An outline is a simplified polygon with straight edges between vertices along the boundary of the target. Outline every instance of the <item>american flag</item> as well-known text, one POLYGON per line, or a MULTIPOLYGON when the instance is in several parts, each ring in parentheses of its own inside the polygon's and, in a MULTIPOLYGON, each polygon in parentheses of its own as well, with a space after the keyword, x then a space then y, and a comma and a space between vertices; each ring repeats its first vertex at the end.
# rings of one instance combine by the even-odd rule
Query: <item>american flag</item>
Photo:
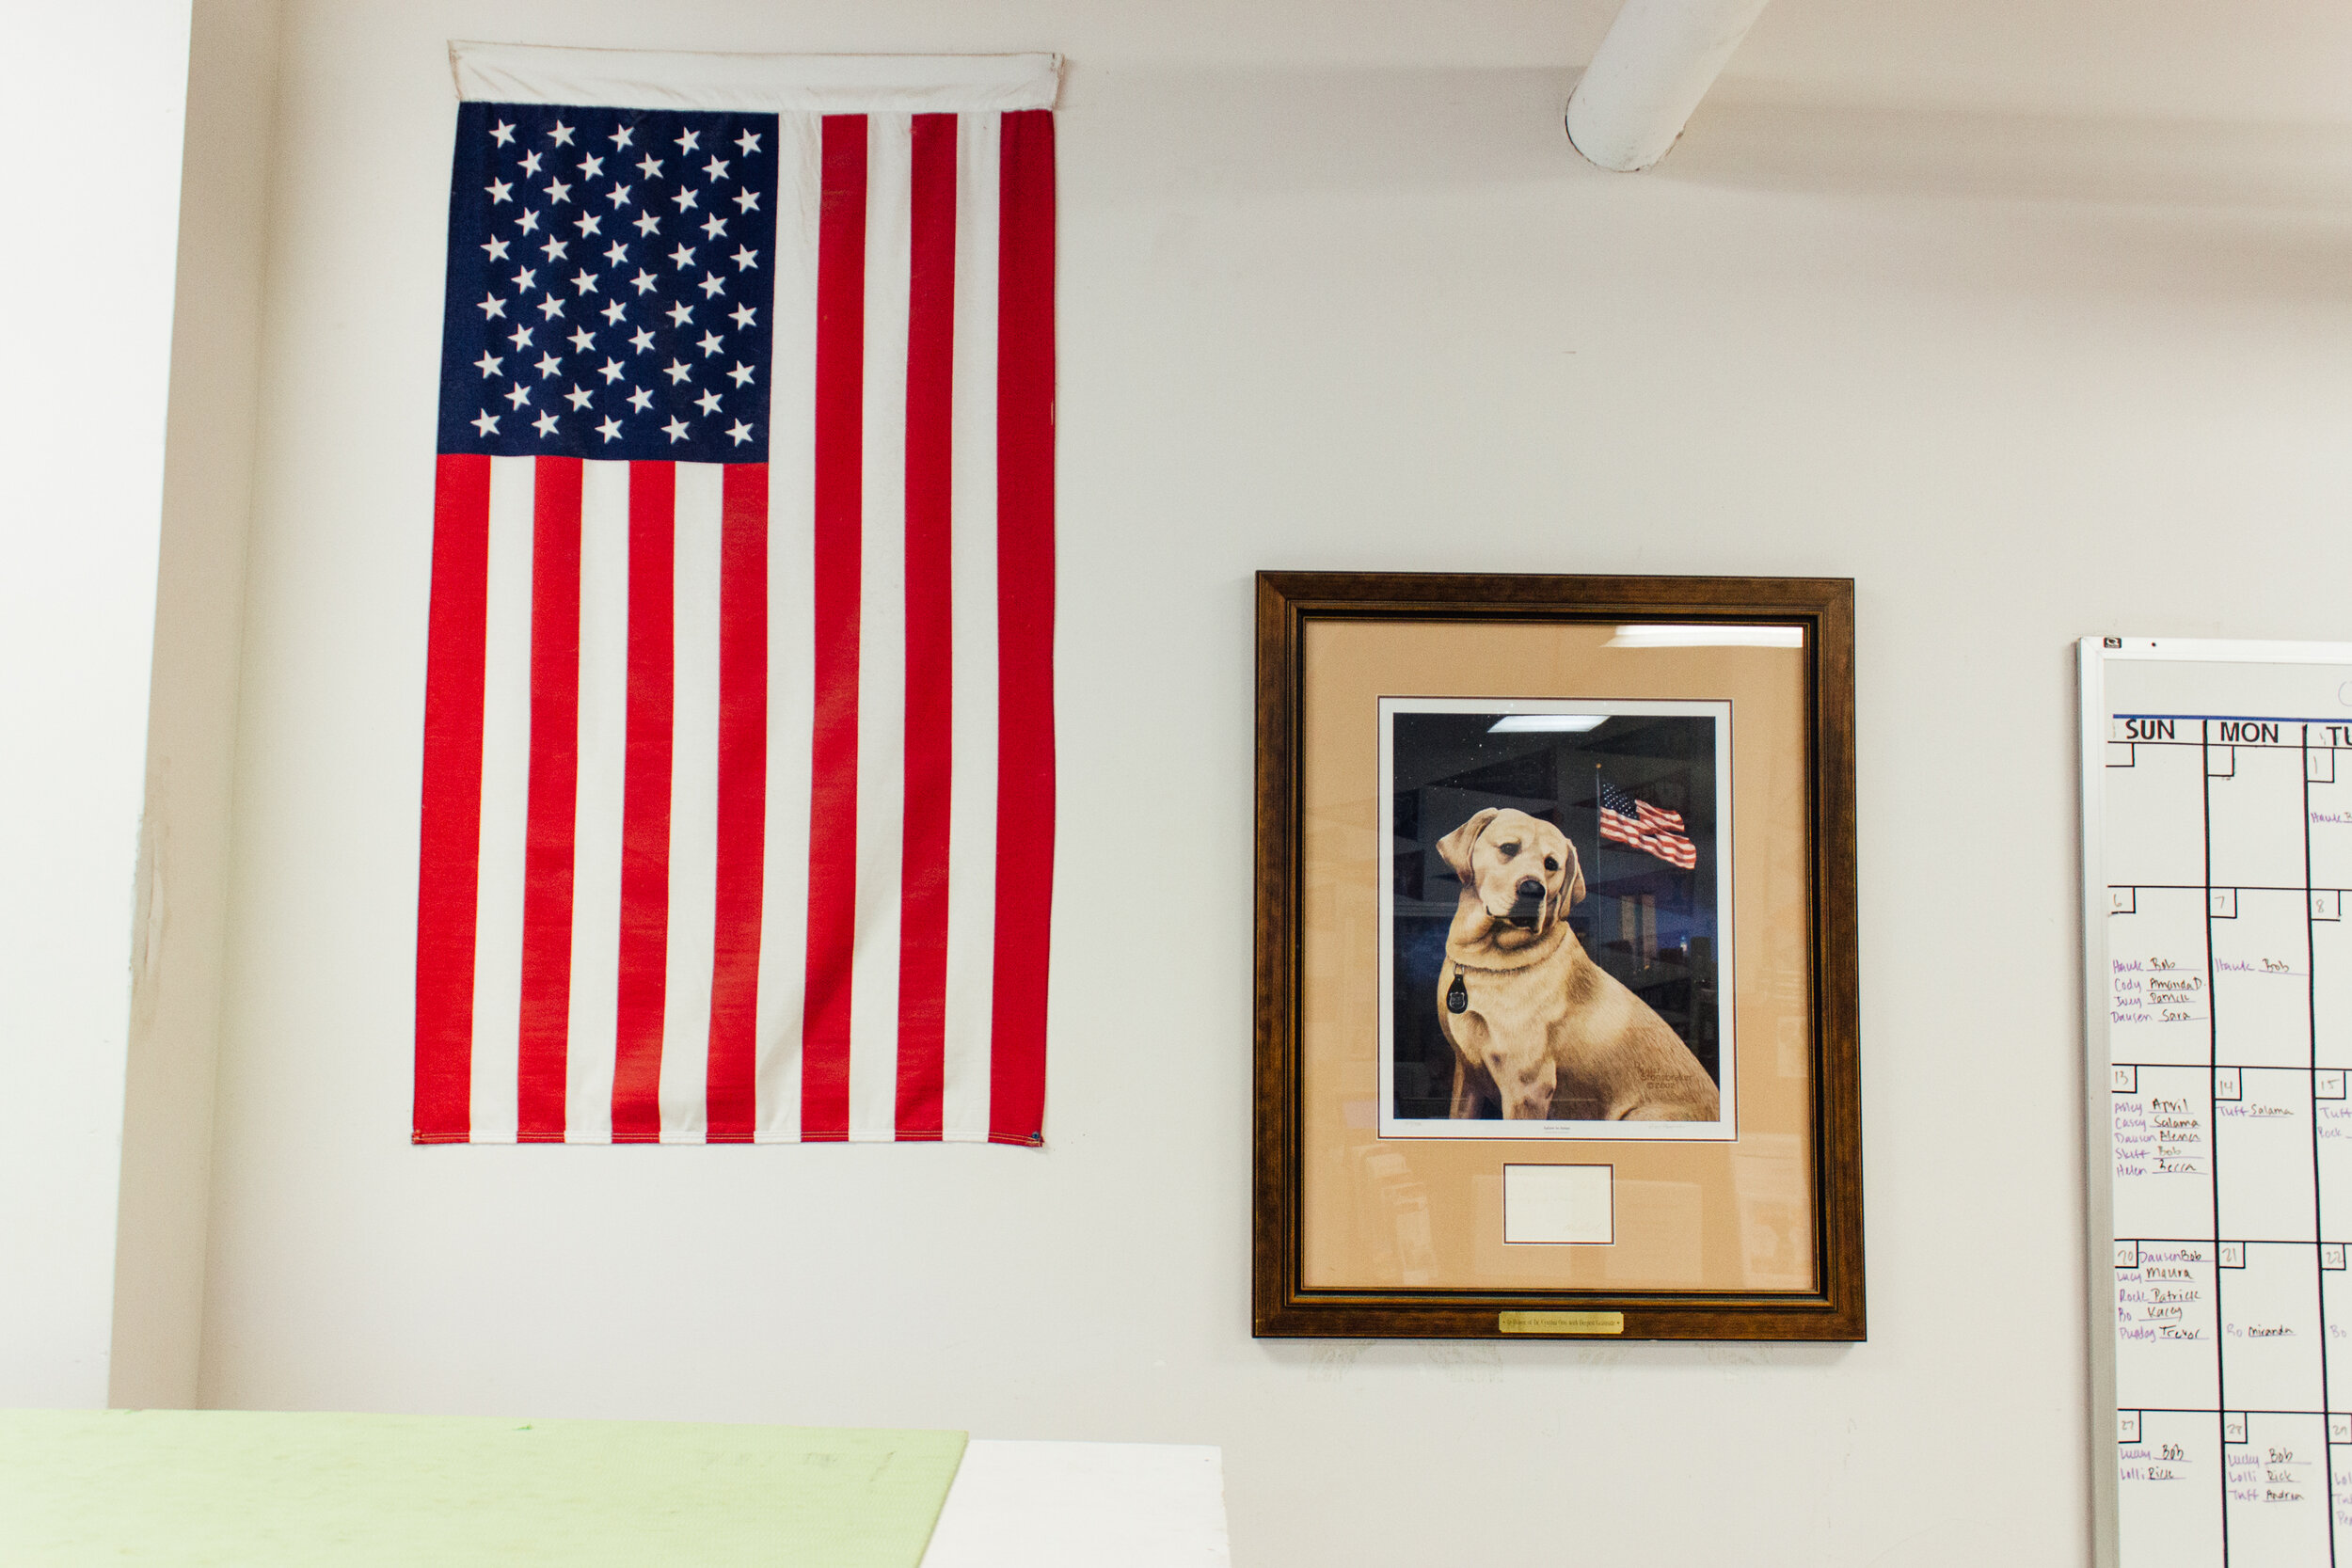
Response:
POLYGON ((1644 851, 1687 871, 1695 867, 1696 852, 1692 842, 1685 833, 1681 814, 1665 810, 1634 798, 1602 779, 1598 782, 1599 832, 1600 838, 1644 851))
MULTIPOLYGON (((591 94, 568 64, 540 102, 508 71, 459 108, 451 200, 422 774, 414 1136, 418 1142, 1041 1141, 1054 816, 1053 632, 1054 132, 1051 112, 888 77, 926 62, 850 62, 887 90, 802 102, 686 89, 660 103, 660 72, 596 55, 623 87, 591 94)), ((1030 98, 1050 105, 1055 63, 1035 55, 1030 98)))

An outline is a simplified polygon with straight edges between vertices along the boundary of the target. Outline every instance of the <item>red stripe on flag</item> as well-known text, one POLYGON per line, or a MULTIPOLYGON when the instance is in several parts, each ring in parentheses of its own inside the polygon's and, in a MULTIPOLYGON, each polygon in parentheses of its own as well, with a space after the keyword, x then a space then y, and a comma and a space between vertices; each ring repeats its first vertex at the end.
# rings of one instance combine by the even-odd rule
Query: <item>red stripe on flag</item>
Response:
POLYGON ((709 1142, 749 1142, 755 1131, 757 989, 763 891, 767 726, 768 568, 768 467, 762 463, 725 467, 723 495, 719 739, 714 953, 706 1103, 709 1142))
POLYGON ((802 1069, 802 1138, 816 1142, 847 1138, 856 868, 865 263, 868 120, 860 114, 823 118, 815 365, 812 723, 807 955, 802 1069))
POLYGON ((413 1139, 418 1142, 462 1142, 469 1136, 470 1069, 483 749, 490 458, 485 455, 453 453, 437 459, 430 594, 421 812, 413 1139))
POLYGON ((1055 816, 1055 731, 1053 711, 1055 369, 1055 130, 1051 110, 1005 113, 1001 138, 997 442, 999 732, 991 1115, 992 1142, 1041 1142, 1055 816))
POLYGON ((675 464, 633 461, 629 468, 628 507, 628 660, 618 981, 612 1135, 614 1142, 655 1142, 660 1135, 659 1087, 665 999, 675 657, 675 464))
POLYGON ((952 762, 952 459, 954 305, 958 128, 954 114, 924 114, 913 122, 911 248, 906 415, 905 546, 905 741, 896 1129, 901 1139, 937 1139, 942 1133, 952 762))
POLYGON ((517 1097, 519 1142, 562 1142, 564 1134, 577 788, 582 465, 580 459, 548 456, 535 463, 529 755, 517 1097))

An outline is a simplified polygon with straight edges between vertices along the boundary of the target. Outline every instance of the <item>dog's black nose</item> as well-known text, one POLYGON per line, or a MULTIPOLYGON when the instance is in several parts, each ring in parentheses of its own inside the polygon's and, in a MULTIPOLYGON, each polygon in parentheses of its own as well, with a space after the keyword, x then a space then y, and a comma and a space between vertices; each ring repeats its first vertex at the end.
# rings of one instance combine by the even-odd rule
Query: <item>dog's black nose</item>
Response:
POLYGON ((1546 892, 1543 885, 1539 880, 1533 879, 1525 879, 1517 887, 1518 895, 1522 899, 1532 899, 1540 900, 1546 892))

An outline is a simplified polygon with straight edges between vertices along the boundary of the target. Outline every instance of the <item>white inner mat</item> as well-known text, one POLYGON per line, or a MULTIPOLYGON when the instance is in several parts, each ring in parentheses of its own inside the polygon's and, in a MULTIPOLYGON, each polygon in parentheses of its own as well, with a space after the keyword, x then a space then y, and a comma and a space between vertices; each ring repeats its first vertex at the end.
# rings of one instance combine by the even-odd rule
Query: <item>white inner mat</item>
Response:
POLYGON ((1613 1242, 1613 1167, 1605 1164, 1506 1164, 1503 1168, 1503 1231, 1506 1243, 1572 1243, 1607 1244, 1613 1242))

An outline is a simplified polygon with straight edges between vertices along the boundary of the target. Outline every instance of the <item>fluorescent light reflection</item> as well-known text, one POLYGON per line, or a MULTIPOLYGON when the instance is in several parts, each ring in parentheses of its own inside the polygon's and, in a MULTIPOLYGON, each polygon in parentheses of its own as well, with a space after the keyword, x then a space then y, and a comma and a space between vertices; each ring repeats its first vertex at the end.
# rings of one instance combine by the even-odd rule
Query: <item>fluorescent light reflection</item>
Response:
POLYGON ((1804 647, 1804 628, 1800 626, 1676 624, 1618 626, 1607 646, 1639 648, 1723 646, 1800 648, 1804 647))
POLYGON ((1596 729, 1607 721, 1608 715, 1548 714, 1518 714, 1502 717, 1490 728, 1489 733, 1560 733, 1581 734, 1596 729))

